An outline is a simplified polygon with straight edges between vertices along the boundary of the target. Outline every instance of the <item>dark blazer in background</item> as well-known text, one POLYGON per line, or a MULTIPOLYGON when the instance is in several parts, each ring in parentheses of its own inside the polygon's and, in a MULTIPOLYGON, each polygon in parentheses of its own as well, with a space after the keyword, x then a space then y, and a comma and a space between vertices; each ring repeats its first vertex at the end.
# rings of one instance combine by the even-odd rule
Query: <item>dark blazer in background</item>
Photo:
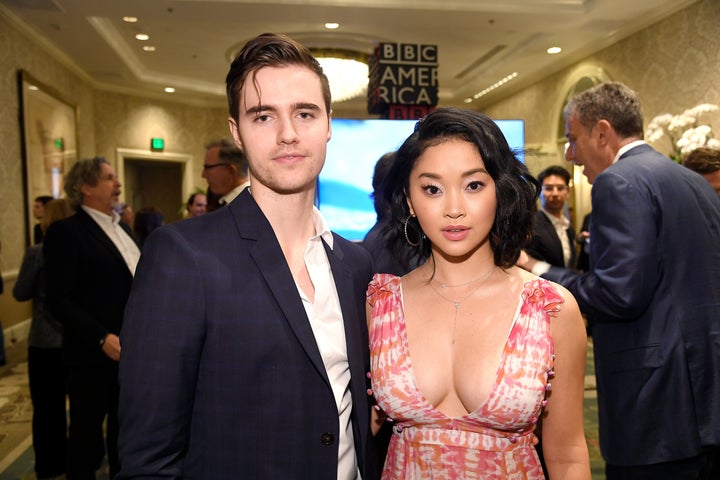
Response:
POLYGON ((567 235, 571 251, 571 255, 568 266, 564 264, 564 260, 562 244, 551 221, 543 211, 537 211, 533 217, 533 236, 530 242, 525 249, 528 254, 535 258, 546 262, 553 266, 569 268, 574 268, 576 259, 575 233, 571 225, 567 231, 567 235))
MULTIPOLYGON (((119 334, 126 302, 130 292, 133 276, 122 255, 113 242, 87 212, 80 207, 74 216, 52 223, 43 239, 43 254, 45 261, 47 303, 51 312, 63 326, 63 355, 69 373, 68 390, 70 402, 70 424, 68 442, 68 478, 92 478, 106 452, 103 446, 103 423, 105 427, 105 441, 111 477, 119 470, 117 448, 118 363, 110 358, 102 351, 101 342, 108 334, 119 334)), ((128 226, 120 225, 129 234, 128 226)))
MULTIPOLYGON (((223 478, 337 480, 339 426, 337 409, 329 380, 297 287, 269 223, 247 190, 227 206, 207 215, 163 226, 148 237, 127 308, 121 339, 123 348, 120 365, 120 446, 122 470, 118 478, 173 478, 218 479, 223 478)), ((353 406, 352 421, 359 466, 364 480, 376 478, 369 423, 368 373, 369 357, 365 310, 365 292, 372 273, 370 255, 360 247, 334 235, 334 250, 326 249, 342 310, 350 369, 353 406)))
MULTIPOLYGON (((64 330, 63 348, 69 365, 89 365, 112 361, 101 351, 100 342, 108 333, 119 334, 125 306, 132 284, 132 275, 119 250, 90 215, 80 208, 74 216, 52 223, 43 241, 43 253, 45 260, 47 302, 55 318, 63 324, 64 330)), ((121 224, 124 230, 133 238, 126 225, 121 224)))
POLYGON ((596 178, 592 190, 592 220, 590 224, 590 242, 591 271, 585 274, 554 268, 543 276, 567 287, 576 298, 582 310, 592 315, 599 416, 600 443, 602 454, 608 463, 620 466, 645 465, 692 457, 700 454, 703 447, 720 446, 720 199, 704 178, 664 157, 646 144, 631 149, 596 178))

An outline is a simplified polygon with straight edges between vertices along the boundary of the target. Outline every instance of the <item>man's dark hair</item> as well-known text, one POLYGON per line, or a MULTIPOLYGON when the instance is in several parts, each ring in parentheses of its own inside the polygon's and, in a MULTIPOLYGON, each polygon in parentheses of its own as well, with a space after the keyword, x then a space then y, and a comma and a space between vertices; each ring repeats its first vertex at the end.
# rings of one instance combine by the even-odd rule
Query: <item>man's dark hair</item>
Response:
MULTIPOLYGON (((250 74, 256 89, 255 75, 260 68, 267 67, 280 67, 292 65, 305 67, 317 74, 321 82, 326 111, 329 115, 331 108, 331 98, 329 82, 319 63, 307 48, 285 35, 279 34, 266 33, 258 36, 248 42, 233 61, 226 77, 226 90, 230 115, 234 121, 239 121, 239 108, 242 88, 246 79, 250 74)), ((258 91, 260 99, 262 93, 258 91)))
POLYGON ((708 174, 720 170, 720 150, 704 147, 699 147, 689 153, 681 163, 686 167, 700 174, 708 174))
POLYGON ((54 197, 49 195, 40 195, 42 196, 37 196, 34 200, 35 202, 39 202, 45 205, 54 199, 54 197))
POLYGON ((567 186, 569 186, 571 177, 570 173, 566 169, 561 166, 557 165, 553 165, 548 167, 542 171, 537 177, 539 184, 542 185, 545 178, 552 176, 558 176, 562 178, 567 186))

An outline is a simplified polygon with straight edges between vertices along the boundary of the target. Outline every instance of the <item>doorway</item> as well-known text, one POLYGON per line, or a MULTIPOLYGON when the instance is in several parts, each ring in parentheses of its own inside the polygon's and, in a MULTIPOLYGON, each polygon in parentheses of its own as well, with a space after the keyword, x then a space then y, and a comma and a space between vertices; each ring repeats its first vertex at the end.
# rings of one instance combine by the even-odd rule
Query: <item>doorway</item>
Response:
POLYGON ((166 223, 182 219, 184 201, 191 191, 192 179, 192 156, 188 155, 127 149, 117 149, 118 169, 118 176, 122 184, 121 201, 131 206, 135 212, 144 207, 153 207, 162 212, 166 223))

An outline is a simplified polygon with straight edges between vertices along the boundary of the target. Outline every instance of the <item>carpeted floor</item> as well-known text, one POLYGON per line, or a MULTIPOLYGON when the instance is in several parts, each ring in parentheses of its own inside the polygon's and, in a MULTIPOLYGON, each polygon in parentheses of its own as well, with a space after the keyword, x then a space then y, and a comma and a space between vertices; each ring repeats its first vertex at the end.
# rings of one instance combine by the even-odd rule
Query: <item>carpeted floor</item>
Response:
MULTIPOLYGON (((33 468, 34 462, 32 445, 31 426, 32 408, 28 389, 27 370, 27 345, 23 342, 19 342, 6 350, 8 362, 6 366, 0 368, 0 480, 32 480, 36 479, 33 468)), ((600 455, 597 426, 597 409, 592 346, 590 339, 588 347, 588 360, 585 383, 585 403, 584 407, 585 429, 590 455, 593 480, 605 480, 604 463, 600 455)), ((97 480, 108 480, 106 469, 98 471, 97 480)))

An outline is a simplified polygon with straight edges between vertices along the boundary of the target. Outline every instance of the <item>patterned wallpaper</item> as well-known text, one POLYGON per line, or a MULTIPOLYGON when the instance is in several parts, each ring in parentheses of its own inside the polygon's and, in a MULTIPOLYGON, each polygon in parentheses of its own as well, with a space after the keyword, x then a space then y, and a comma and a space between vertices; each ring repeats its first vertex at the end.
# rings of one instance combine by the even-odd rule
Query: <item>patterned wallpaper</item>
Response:
MULTIPOLYGON (((52 57, 13 22, 0 15, 0 129, 4 143, 0 153, 0 239, 3 247, 0 253, 0 270, 8 281, 19 267, 25 247, 25 232, 16 71, 24 68, 35 78, 58 91, 67 99, 78 106, 79 158, 100 154, 115 163, 116 148, 148 149, 150 137, 165 137, 167 152, 190 154, 194 159, 193 173, 195 186, 204 187, 206 183, 200 176, 205 143, 213 138, 228 135, 225 109, 207 108, 96 90, 82 72, 74 71, 52 57)), ((647 120, 662 112, 678 113, 699 103, 720 103, 720 1, 703 0, 594 55, 482 110, 494 118, 525 118, 527 145, 541 153, 527 160, 533 174, 548 164, 562 162, 558 149, 558 124, 567 91, 583 76, 593 75, 625 82, 640 94, 647 120)), ((15 305, 9 294, 0 295, 0 319, 5 327, 24 318, 28 312, 15 305)), ((582 193, 576 210, 583 211, 586 191, 582 193)))
MULTIPOLYGON (((528 166, 534 175, 550 164, 570 165, 562 159, 562 133, 558 131, 567 94, 579 79, 586 76, 594 76, 623 82, 635 90, 641 98, 646 124, 655 116, 662 113, 678 114, 700 103, 720 104, 720 0, 702 0, 669 17, 521 91, 482 110, 493 118, 524 118, 526 122, 526 145, 541 154, 528 156, 528 166)), ((590 187, 580 172, 575 172, 575 204, 570 206, 577 212, 575 222, 579 223, 584 213, 590 210, 590 187)), ((717 137, 720 133, 720 114, 709 117, 717 137)), ((655 147, 664 153, 670 153, 669 144, 658 143, 655 147)))

